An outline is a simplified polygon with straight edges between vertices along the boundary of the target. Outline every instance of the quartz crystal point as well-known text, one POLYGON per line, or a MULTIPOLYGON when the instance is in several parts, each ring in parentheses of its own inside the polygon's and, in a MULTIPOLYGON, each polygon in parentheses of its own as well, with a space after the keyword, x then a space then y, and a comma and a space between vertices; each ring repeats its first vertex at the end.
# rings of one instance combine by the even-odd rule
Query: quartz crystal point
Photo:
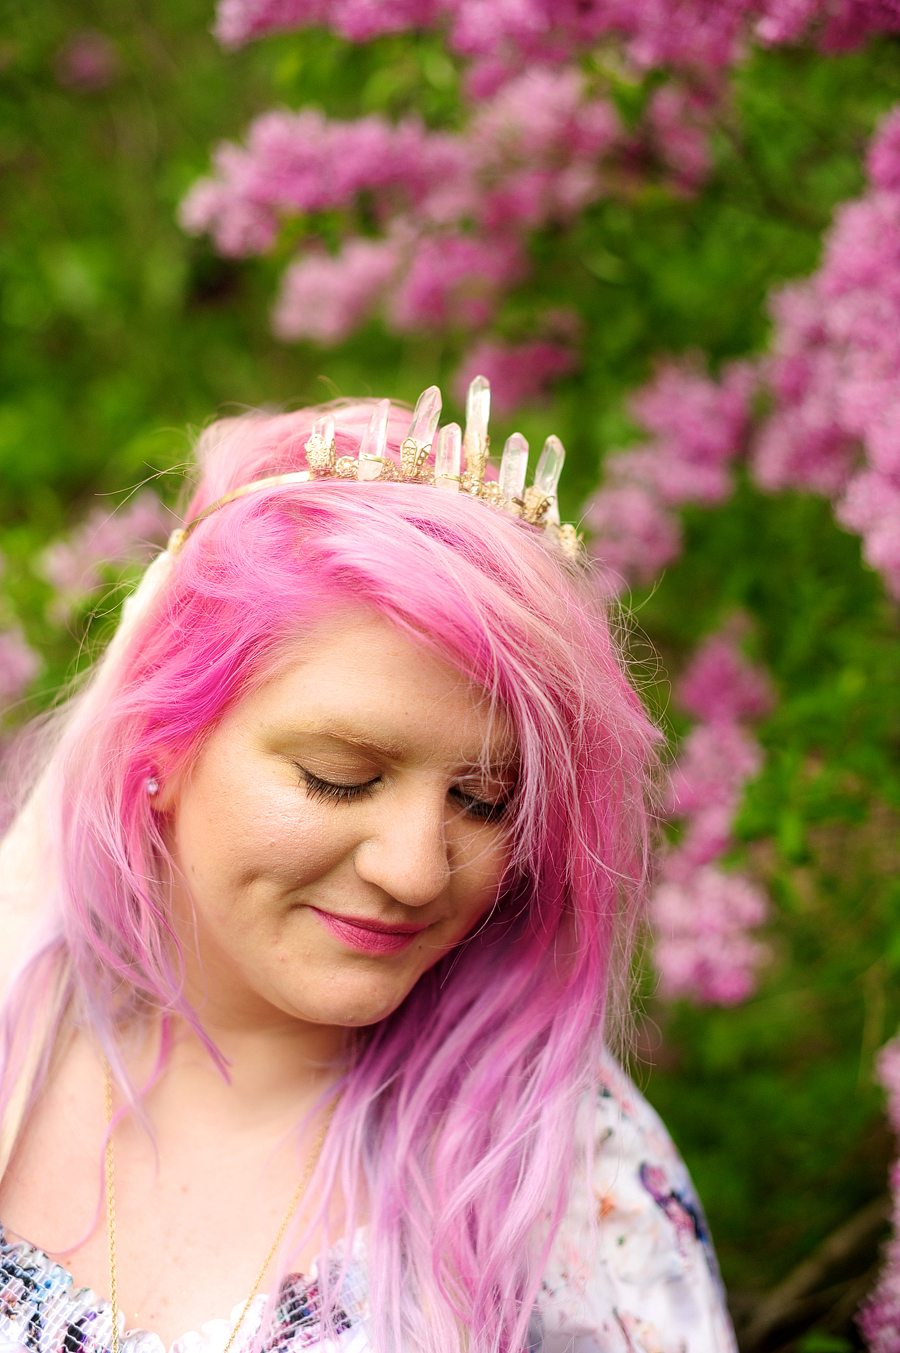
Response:
POLYGON ((431 446, 439 422, 442 406, 442 399, 439 387, 433 385, 422 392, 416 404, 407 439, 415 441, 420 449, 431 446))
POLYGON ((330 446, 334 442, 335 432, 335 421, 333 416, 329 414, 321 417, 314 422, 312 426, 312 439, 319 437, 325 446, 330 446))
POLYGON ((486 461, 490 407, 490 384, 486 377, 478 375, 470 383, 467 394, 466 409, 465 443, 466 451, 466 468, 483 477, 483 464, 477 465, 474 461, 486 461))
POLYGON ((377 480, 380 476, 383 462, 387 453, 388 422, 390 413, 391 403, 389 399, 382 399, 376 404, 360 444, 358 478, 362 481, 377 480))
POLYGON ((460 486, 461 456, 462 435, 460 426, 454 422, 442 428, 438 435, 435 454, 435 482, 438 487, 457 492, 460 486))
POLYGON ((522 434, 515 432, 507 440, 505 444, 499 474, 499 482, 502 499, 507 502, 514 499, 521 500, 524 492, 529 450, 529 444, 522 434))
POLYGON ((534 485, 548 497, 555 498, 560 477, 565 459, 565 450, 559 438, 551 434, 545 441, 535 474, 534 485))

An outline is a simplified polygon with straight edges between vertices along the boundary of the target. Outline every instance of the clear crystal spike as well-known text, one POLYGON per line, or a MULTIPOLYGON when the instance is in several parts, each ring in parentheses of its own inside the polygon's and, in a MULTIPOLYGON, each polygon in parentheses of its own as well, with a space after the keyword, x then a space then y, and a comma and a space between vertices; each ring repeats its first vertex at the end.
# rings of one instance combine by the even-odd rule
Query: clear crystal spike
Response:
POLYGON ((334 442, 335 432, 335 421, 332 415, 328 414, 323 416, 313 422, 312 429, 312 438, 319 437, 326 446, 330 446, 334 442))
POLYGON ((441 428, 437 438, 435 454, 435 483, 440 487, 456 492, 460 485, 462 432, 459 424, 451 423, 441 428))
POLYGON ((505 444, 499 474, 499 482, 501 494, 504 501, 523 498, 529 451, 529 444, 522 434, 515 432, 507 440, 505 444))
POLYGON ((559 438, 551 434, 546 440, 540 457, 535 475, 534 486, 539 489, 548 497, 552 498, 556 496, 557 488, 565 459, 565 450, 559 438))
POLYGON ((387 452, 387 434, 391 403, 389 399, 382 399, 376 404, 360 443, 358 477, 362 481, 377 480, 380 476, 383 462, 387 452))
POLYGON ((416 404, 408 435, 409 439, 415 441, 419 447, 427 447, 431 445, 439 422, 442 406, 442 399, 439 387, 433 385, 422 392, 416 404))
POLYGON ((479 375, 474 378, 467 389, 465 439, 467 450, 471 447, 485 449, 487 441, 490 412, 490 384, 486 377, 479 375))

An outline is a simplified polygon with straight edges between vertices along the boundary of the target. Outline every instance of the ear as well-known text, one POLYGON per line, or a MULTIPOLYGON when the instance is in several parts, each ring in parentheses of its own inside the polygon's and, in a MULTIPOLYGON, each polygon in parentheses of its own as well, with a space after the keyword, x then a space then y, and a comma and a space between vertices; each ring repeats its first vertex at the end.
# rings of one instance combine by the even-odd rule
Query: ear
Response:
POLYGON ((183 768, 174 768, 166 758, 161 758, 158 768, 153 771, 148 778, 148 791, 154 811, 162 815, 170 815, 176 808, 187 773, 183 768), (152 785, 154 781, 158 787, 153 793, 152 785))

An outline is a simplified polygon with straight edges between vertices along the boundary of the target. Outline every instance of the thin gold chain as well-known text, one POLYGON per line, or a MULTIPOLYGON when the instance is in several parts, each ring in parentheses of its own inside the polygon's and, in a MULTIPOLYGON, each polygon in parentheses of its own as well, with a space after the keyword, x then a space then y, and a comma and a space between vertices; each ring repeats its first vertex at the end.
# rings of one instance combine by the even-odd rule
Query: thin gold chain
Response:
POLYGON ((109 1251, 110 1297, 112 1332, 112 1353, 120 1353, 117 1286, 116 1249, 115 1195, 114 1184, 114 1161, 112 1139, 113 1099, 112 1080, 108 1065, 105 1065, 105 1093, 107 1132, 105 1160, 105 1176, 109 1251))
MULTIPOLYGON (((246 1316, 260 1288, 267 1271, 284 1237, 300 1199, 306 1191, 319 1158, 336 1106, 336 1099, 332 1104, 307 1160, 303 1174, 293 1194, 275 1238, 222 1352, 229 1353, 246 1316)), ((116 1231, 113 1146, 112 1141, 113 1095, 112 1080, 108 1063, 105 1067, 105 1092, 107 1127, 106 1160, 106 1196, 109 1246, 110 1300, 112 1327, 112 1340, 111 1353, 120 1353, 116 1257, 116 1231)))

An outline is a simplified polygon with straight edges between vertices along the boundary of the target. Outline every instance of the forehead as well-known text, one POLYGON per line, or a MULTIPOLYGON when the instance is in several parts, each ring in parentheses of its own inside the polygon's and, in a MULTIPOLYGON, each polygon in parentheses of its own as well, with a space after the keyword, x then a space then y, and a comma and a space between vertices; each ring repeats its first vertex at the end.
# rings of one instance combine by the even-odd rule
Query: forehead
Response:
POLYGON ((518 745, 507 711, 481 687, 420 642, 367 607, 346 607, 304 636, 285 656, 272 678, 238 710, 270 727, 282 726, 323 732, 351 743, 368 744, 394 760, 449 760, 466 764, 508 765, 515 759, 518 745))

